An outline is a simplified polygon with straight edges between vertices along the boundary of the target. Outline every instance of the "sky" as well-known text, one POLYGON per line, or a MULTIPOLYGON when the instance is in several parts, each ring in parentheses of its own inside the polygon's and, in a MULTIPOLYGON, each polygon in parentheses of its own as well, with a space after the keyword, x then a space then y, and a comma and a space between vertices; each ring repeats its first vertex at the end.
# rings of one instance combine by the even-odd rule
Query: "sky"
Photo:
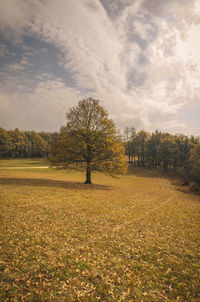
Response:
POLYGON ((90 97, 98 99, 118 128, 134 127, 138 130, 144 129, 150 132, 157 130, 173 133, 181 133, 187 135, 200 135, 200 0, 55 0, 0 0, 0 127, 7 129, 12 129, 44 131, 58 131, 60 127, 66 124, 66 113, 71 106, 76 106, 81 99, 90 97))

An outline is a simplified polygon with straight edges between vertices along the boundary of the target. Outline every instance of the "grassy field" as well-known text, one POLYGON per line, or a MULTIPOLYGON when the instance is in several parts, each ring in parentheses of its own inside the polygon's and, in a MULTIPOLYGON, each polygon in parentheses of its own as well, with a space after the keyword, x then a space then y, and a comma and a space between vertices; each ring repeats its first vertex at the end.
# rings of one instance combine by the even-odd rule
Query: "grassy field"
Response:
MULTIPOLYGON (((93 178, 94 186, 82 184, 85 175, 77 172, 61 171, 53 169, 30 169, 31 165, 35 166, 33 160, 25 160, 8 161, 0 160, 0 216, 0 301, 136 301, 200 301, 200 196, 181 193, 162 174, 142 169, 129 170, 129 174, 116 179, 96 173, 93 178), (24 167, 21 171, 16 167, 24 167)), ((35 160, 36 166, 43 166, 47 163, 35 160)))
POLYGON ((48 161, 45 159, 31 158, 33 159, 12 159, 0 160, 0 168, 2 169, 6 168, 7 169, 16 168, 16 169, 24 167, 22 168, 25 168, 26 167, 30 169, 31 168, 39 168, 44 166, 48 166, 48 161))

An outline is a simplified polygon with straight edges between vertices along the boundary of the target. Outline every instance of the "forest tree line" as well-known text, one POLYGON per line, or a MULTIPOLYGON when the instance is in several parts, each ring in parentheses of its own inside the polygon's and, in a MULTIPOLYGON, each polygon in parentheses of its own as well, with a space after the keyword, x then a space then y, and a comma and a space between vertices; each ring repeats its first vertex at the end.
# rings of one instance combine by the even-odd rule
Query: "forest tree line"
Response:
POLYGON ((186 185, 192 182, 200 183, 200 139, 199 137, 179 135, 173 135, 168 133, 164 133, 156 131, 151 134, 143 130, 138 132, 136 131, 134 127, 127 127, 124 132, 124 136, 125 152, 128 157, 128 161, 134 166, 139 166, 155 168, 161 167, 165 172, 172 171, 183 179, 186 185))
MULTIPOLYGON (((160 168, 166 171, 172 171, 177 175, 184 179, 185 183, 190 183, 193 181, 200 184, 200 139, 199 137, 179 135, 174 135, 157 131, 150 133, 144 130, 136 131, 134 127, 127 127, 122 136, 125 148, 125 153, 128 158, 128 162, 134 166, 140 166, 154 168, 160 168)), ((17 128, 13 130, 6 130, 0 127, 0 158, 19 158, 42 157, 51 157, 51 147, 59 137, 58 133, 27 131, 21 131, 17 128)))
POLYGON ((39 157, 37 158, 44 157, 48 157, 50 154, 50 146, 55 136, 58 136, 58 133, 41 132, 29 131, 21 131, 17 128, 13 130, 6 130, 0 127, 0 158, 22 158, 39 157))

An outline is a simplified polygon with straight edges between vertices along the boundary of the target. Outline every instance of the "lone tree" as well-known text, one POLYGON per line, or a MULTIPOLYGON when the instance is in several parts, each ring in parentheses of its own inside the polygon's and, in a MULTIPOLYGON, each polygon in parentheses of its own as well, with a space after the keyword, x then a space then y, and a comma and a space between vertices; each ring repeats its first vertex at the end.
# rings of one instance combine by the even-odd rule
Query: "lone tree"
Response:
POLYGON ((116 174, 122 174, 126 172, 126 164, 124 160, 124 149, 123 144, 112 120, 108 118, 108 115, 104 108, 99 105, 99 101, 91 98, 80 100, 77 106, 71 108, 66 115, 67 121, 66 126, 62 127, 60 131, 60 137, 52 146, 52 157, 51 161, 52 165, 61 168, 67 168, 86 171, 86 179, 85 183, 91 184, 91 175, 92 171, 99 171, 113 176, 116 174))

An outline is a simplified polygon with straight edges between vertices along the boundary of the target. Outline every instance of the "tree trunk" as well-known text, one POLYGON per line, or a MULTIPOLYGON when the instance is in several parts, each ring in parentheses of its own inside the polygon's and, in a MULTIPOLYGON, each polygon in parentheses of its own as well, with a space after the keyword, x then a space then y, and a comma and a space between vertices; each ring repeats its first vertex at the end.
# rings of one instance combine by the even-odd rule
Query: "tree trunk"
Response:
POLYGON ((138 160, 138 164, 137 162, 138 166, 140 166, 140 154, 138 152, 137 156, 138 160))
POLYGON ((91 172, 89 164, 87 164, 86 173, 86 179, 85 184, 92 184, 91 179, 91 172))
POLYGON ((135 151, 134 154, 134 167, 136 167, 136 161, 135 156, 136 158, 135 151))

